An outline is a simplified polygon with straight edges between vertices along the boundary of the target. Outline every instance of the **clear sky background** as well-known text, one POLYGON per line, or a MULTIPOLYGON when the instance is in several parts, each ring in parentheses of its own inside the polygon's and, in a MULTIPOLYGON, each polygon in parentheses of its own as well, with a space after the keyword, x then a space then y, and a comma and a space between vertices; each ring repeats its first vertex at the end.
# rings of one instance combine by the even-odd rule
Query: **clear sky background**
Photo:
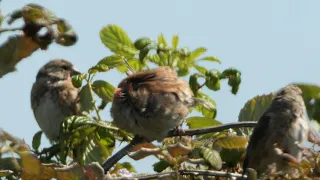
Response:
MULTIPOLYGON (((222 1, 212 0, 164 0, 160 1, 148 0, 98 0, 92 1, 66 0, 2 0, 0 7, 3 13, 9 13, 29 3, 37 3, 49 8, 59 16, 69 21, 79 36, 79 40, 77 44, 71 47, 64 47, 52 44, 47 51, 38 51, 17 65, 18 72, 11 73, 0 80, 0 109, 1 115, 0 124, 1 128, 18 137, 24 138, 29 145, 33 136, 39 129, 31 110, 30 99, 31 86, 40 67, 50 60, 57 58, 64 58, 74 63, 83 72, 111 53, 100 41, 99 33, 103 26, 110 24, 116 24, 122 27, 133 40, 146 35, 154 40, 162 32, 170 41, 173 34, 180 35, 180 46, 187 46, 193 49, 204 45, 208 50, 207 55, 212 55, 217 57, 222 61, 221 65, 213 63, 205 64, 207 68, 223 70, 233 66, 242 72, 242 82, 238 95, 232 95, 226 81, 222 83, 220 92, 210 92, 209 94, 217 103, 218 112, 217 119, 225 123, 237 121, 239 112, 247 100, 257 95, 272 92, 292 82, 303 82, 319 84, 320 50, 320 1, 314 0, 305 1, 279 0, 260 1, 252 0, 233 1, 229 0, 222 1)), ((139 161, 133 162, 139 172, 152 172, 153 157, 139 161)), ((126 76, 114 71, 98 77, 115 85, 126 76)), ((102 114, 109 121, 109 111, 105 110, 102 114)), ((1 34, 0 42, 5 41, 8 34, 1 34)), ((43 144, 48 147, 48 141, 43 144)))

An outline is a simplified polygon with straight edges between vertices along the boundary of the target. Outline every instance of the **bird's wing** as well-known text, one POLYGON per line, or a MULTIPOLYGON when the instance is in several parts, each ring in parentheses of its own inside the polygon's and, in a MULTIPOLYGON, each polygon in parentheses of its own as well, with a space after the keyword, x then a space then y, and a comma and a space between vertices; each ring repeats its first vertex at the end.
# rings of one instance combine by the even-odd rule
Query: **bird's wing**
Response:
POLYGON ((264 151, 263 145, 265 142, 265 140, 269 130, 270 122, 271 117, 266 113, 264 113, 260 118, 251 135, 248 146, 247 147, 246 155, 243 164, 243 173, 245 173, 247 168, 254 168, 253 162, 259 162, 259 160, 260 154, 255 154, 260 151, 260 152, 264 151))
POLYGON ((170 105, 178 100, 178 101, 183 102, 190 101, 192 97, 192 93, 187 82, 183 80, 177 78, 177 73, 169 67, 159 67, 158 69, 143 72, 139 72, 129 76, 125 79, 124 83, 120 83, 126 94, 128 92, 128 98, 129 102, 135 110, 141 111, 154 111, 158 109, 158 105, 170 105))

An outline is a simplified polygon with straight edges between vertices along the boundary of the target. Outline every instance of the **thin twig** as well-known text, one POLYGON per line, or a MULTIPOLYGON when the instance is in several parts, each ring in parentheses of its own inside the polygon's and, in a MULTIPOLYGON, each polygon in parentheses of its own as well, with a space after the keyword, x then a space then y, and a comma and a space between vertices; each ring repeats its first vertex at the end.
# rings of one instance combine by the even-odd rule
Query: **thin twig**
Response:
POLYGON ((192 129, 184 130, 184 132, 182 133, 176 133, 178 132, 174 130, 169 132, 167 137, 182 136, 189 136, 205 134, 214 132, 218 132, 222 131, 226 129, 233 128, 251 127, 254 127, 256 124, 256 122, 250 121, 246 122, 241 122, 229 123, 218 126, 210 127, 206 128, 192 129))
MULTIPOLYGON (((240 122, 224 124, 219 126, 205 128, 195 129, 186 130, 185 129, 183 133, 177 133, 177 131, 173 130, 169 132, 167 137, 182 136, 190 136, 204 134, 215 132, 218 132, 231 128, 254 127, 256 124, 256 122, 240 122)), ((145 140, 136 136, 130 143, 115 154, 104 162, 102 165, 105 171, 105 173, 115 164, 126 155, 129 150, 134 146, 141 143, 145 142, 145 140)))
MULTIPOLYGON (((187 175, 204 176, 208 176, 223 177, 230 178, 235 177, 233 178, 241 179, 242 177, 242 175, 237 173, 232 173, 219 171, 201 170, 180 170, 178 171, 180 175, 187 175)), ((173 172, 167 172, 152 174, 140 174, 129 178, 129 177, 124 178, 122 177, 113 178, 109 178, 107 179, 114 180, 120 180, 125 179, 129 180, 136 179, 140 180, 157 179, 171 176, 175 176, 175 174, 176 172, 171 171, 173 172)), ((246 175, 244 175, 243 178, 246 179, 246 175)))
POLYGON ((9 31, 15 31, 22 30, 24 29, 20 27, 18 28, 0 28, 0 33, 6 32, 9 31))

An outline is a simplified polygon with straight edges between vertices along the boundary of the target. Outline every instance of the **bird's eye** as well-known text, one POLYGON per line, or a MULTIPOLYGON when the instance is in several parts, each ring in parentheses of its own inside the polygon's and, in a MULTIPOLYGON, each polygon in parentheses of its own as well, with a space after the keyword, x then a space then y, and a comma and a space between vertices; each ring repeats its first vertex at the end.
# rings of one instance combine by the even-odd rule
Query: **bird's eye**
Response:
POLYGON ((67 66, 62 66, 61 68, 65 70, 69 70, 69 67, 67 66))

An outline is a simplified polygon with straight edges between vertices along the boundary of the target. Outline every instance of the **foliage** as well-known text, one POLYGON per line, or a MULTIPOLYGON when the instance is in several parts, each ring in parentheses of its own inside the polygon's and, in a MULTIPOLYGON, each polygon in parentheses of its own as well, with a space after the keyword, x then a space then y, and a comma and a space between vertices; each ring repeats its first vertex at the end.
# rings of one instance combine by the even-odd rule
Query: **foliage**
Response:
MULTIPOLYGON (((216 57, 203 55, 208 50, 204 47, 199 47, 193 50, 186 47, 179 47, 180 36, 174 35, 169 43, 161 33, 156 40, 147 37, 143 37, 132 41, 123 29, 113 24, 103 27, 100 33, 101 42, 113 53, 100 60, 84 73, 73 77, 72 82, 75 87, 81 88, 80 95, 82 110, 87 116, 70 116, 63 122, 60 140, 49 148, 41 148, 42 131, 37 132, 34 136, 31 147, 4 131, 0 131, 0 177, 30 179, 39 178, 43 179, 56 178, 101 179, 105 176, 100 164, 114 153, 116 142, 131 141, 133 136, 101 118, 100 113, 113 99, 114 85, 102 79, 95 79, 95 75, 99 73, 107 73, 111 68, 123 73, 147 70, 157 66, 169 66, 177 71, 178 75, 188 80, 195 97, 206 101, 207 105, 200 105, 192 109, 200 112, 202 116, 188 117, 185 122, 188 129, 204 128, 223 125, 223 123, 215 119, 217 112, 215 101, 203 92, 203 88, 212 91, 220 91, 221 81, 227 80, 233 94, 237 94, 241 83, 241 72, 233 67, 221 71, 217 68, 211 69, 201 66, 201 61, 208 61, 217 66, 222 62, 216 57)), ((187 136, 179 137, 168 137, 159 146, 151 142, 139 144, 133 147, 128 154, 133 160, 139 160, 151 155, 156 157, 159 161, 153 164, 154 171, 161 172, 174 171, 177 177, 186 177, 178 174, 182 170, 218 170, 239 173, 243 172, 240 167, 251 130, 250 128, 240 128, 236 129, 229 129, 218 132, 199 135, 192 137, 187 136)), ((67 46, 75 44, 77 40, 77 36, 67 21, 57 17, 49 10, 36 4, 29 4, 21 9, 12 13, 8 21, 9 25, 19 18, 24 19, 23 34, 15 38, 11 37, 0 48, 0 77, 14 70, 16 64, 21 60, 40 48, 45 49, 54 41, 60 45, 67 46), (44 27, 49 31, 43 36, 37 34, 39 30, 44 27), (57 24, 57 30, 52 26, 57 24)), ((270 103, 274 95, 272 94, 257 96, 247 102, 240 112, 238 121, 257 121, 270 103)), ((296 84, 303 90, 309 118, 320 122, 320 95, 320 86, 305 84, 296 84)), ((318 152, 310 148, 308 159, 298 164, 291 164, 299 169, 300 177, 317 175, 319 163, 318 152)), ((136 170, 130 163, 116 163, 107 176, 125 176, 136 170)), ((17 29, 0 29, 1 32, 9 31, 17 29)), ((0 16, 0 25, 4 17, 0 16)))

